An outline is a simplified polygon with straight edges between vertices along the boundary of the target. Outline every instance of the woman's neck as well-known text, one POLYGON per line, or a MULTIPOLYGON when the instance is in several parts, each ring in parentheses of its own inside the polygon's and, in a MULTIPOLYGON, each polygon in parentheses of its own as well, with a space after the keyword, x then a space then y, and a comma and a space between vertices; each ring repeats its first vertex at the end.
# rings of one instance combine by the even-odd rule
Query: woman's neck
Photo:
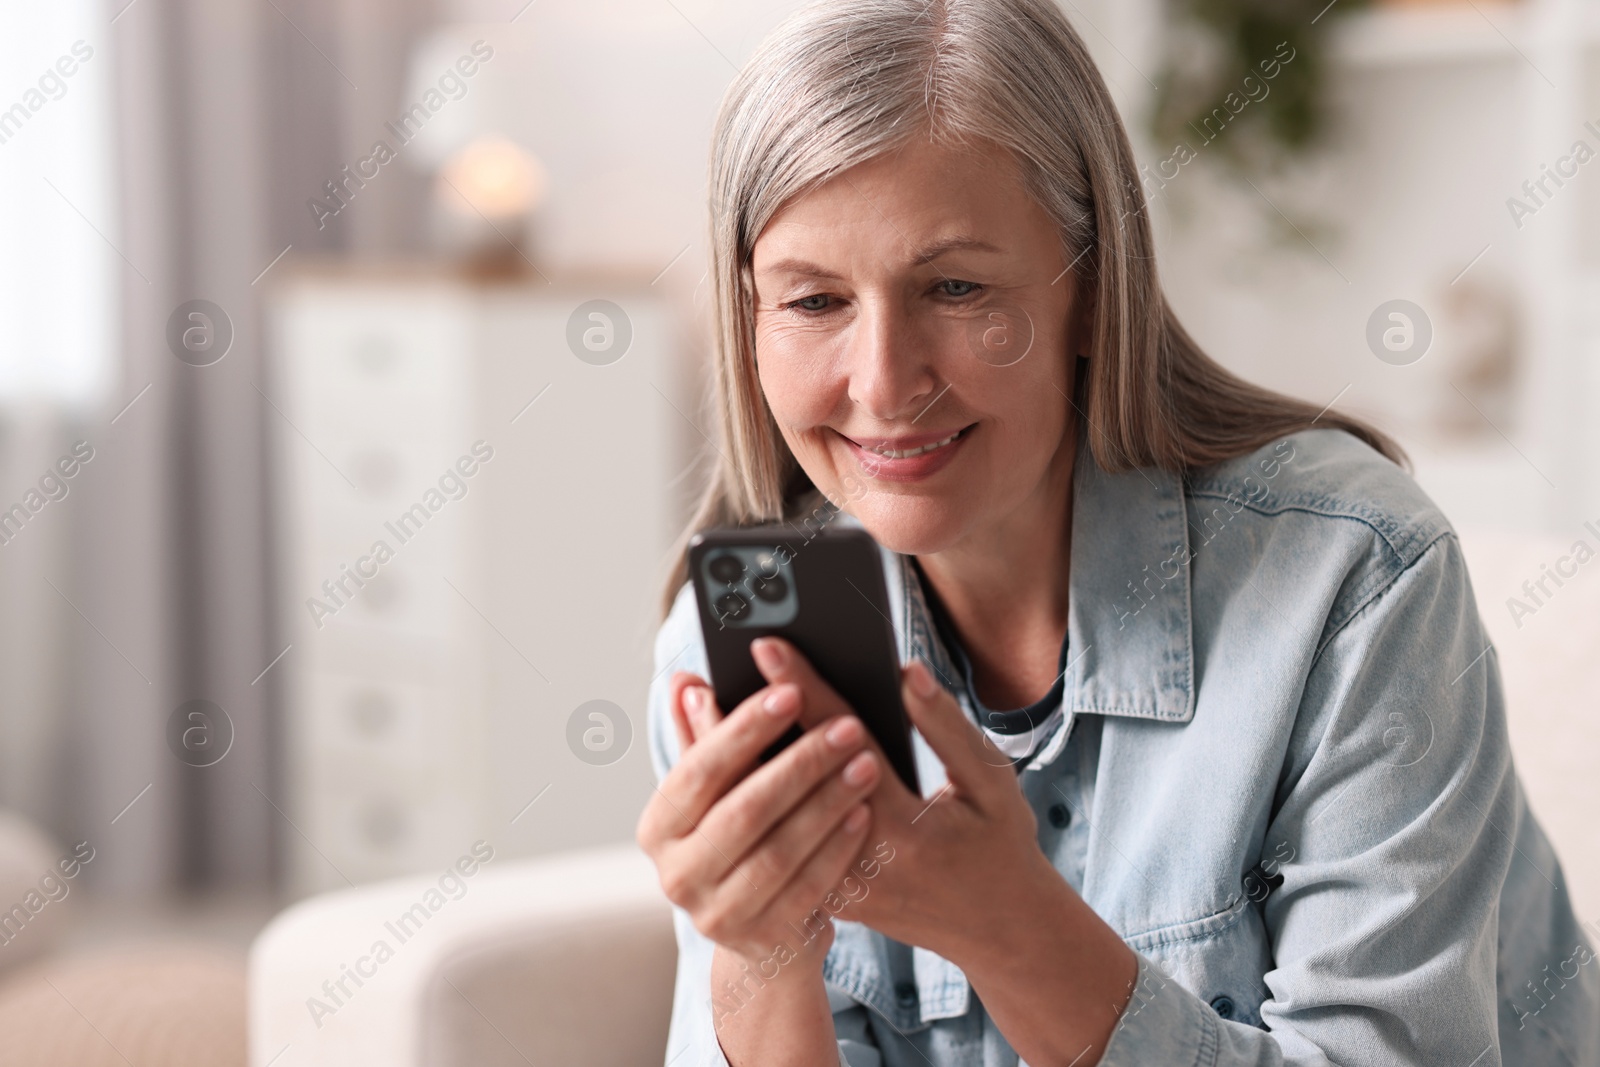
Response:
POLYGON ((1073 438, 1071 434, 1038 490, 1018 508, 946 550, 917 557, 954 626, 971 663, 978 698, 986 707, 1003 710, 1025 706, 1045 696, 1055 680, 1061 645, 1067 631, 1072 506, 1073 438))

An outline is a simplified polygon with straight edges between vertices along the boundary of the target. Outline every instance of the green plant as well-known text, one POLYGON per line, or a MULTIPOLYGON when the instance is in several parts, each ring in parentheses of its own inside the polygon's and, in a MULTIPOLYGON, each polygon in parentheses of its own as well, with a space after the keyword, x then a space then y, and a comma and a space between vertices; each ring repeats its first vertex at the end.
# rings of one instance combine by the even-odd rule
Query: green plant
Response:
POLYGON ((1165 0, 1169 18, 1168 46, 1148 126, 1159 146, 1170 146, 1187 161, 1204 154, 1239 172, 1271 172, 1318 141, 1327 126, 1324 90, 1333 21, 1366 5, 1365 0, 1231 0, 1165 0))

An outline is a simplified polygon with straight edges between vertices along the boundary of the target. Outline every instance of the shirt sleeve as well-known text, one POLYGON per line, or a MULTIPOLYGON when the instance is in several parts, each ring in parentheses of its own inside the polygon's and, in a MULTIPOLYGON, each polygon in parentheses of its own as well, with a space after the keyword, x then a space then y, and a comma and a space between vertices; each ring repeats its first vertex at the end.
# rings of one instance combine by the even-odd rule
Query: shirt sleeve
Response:
POLYGON ((1479 619, 1457 540, 1447 533, 1323 641, 1309 672, 1263 854, 1278 857, 1283 881, 1266 899, 1263 914, 1273 954, 1259 1028, 1225 1018, 1141 955, 1138 986, 1101 1060, 1102 1067, 1162 1064, 1207 1067, 1428 1064, 1499 1066, 1496 988, 1498 910, 1501 887, 1513 860, 1518 794, 1512 771, 1497 664, 1479 619))
MULTIPOLYGON (((698 932, 684 909, 672 907, 678 954, 672 1011, 664 1063, 673 1067, 730 1067, 715 1034, 710 973, 715 944, 698 932)), ((657 634, 654 649, 654 676, 647 695, 646 730, 652 767, 658 784, 679 757, 677 736, 667 704, 670 678, 676 671, 685 670, 710 678, 691 586, 684 585, 657 634)), ((880 1059, 865 1019, 865 1008, 830 992, 839 1050, 839 1067, 880 1067, 880 1059)))

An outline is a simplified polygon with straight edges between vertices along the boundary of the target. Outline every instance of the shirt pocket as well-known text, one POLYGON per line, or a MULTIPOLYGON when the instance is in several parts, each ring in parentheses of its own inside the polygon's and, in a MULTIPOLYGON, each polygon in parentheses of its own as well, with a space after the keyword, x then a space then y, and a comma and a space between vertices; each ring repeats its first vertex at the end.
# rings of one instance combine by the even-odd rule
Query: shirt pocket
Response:
POLYGON ((898 951, 883 935, 857 922, 834 918, 835 939, 824 960, 823 977, 826 984, 885 1019, 896 1031, 911 1033, 926 1027, 921 1017, 919 990, 911 964, 910 948, 899 947, 899 966, 890 958, 898 951))
POLYGON ((1128 946, 1152 959, 1173 979, 1208 1003, 1221 1019, 1261 1027, 1260 1007, 1270 994, 1262 978, 1272 965, 1270 948, 1261 914, 1248 897, 1242 894, 1223 909, 1203 917, 1155 927, 1124 938, 1128 946))

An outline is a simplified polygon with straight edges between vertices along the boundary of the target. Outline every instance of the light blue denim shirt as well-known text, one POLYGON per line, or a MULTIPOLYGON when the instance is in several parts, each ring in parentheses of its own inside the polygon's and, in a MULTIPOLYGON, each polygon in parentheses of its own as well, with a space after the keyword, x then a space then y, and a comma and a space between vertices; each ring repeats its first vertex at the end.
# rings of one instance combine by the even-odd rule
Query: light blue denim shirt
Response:
MULTIPOLYGON (((1340 430, 1307 431, 1185 478, 1151 469, 1106 475, 1080 450, 1074 493, 1064 724, 1018 774, 1039 822, 1038 845, 1090 906, 1139 954, 1139 982, 1100 1063, 1106 1067, 1241 1067, 1248 1064, 1564 1067, 1600 1064, 1600 960, 1574 917, 1556 857, 1528 808, 1512 766, 1497 662, 1479 618, 1459 544, 1446 520, 1404 472, 1340 430)), ((841 918, 824 969, 841 1055, 848 1067, 1016 1067, 1020 1062, 954 964, 841 918)), ((679 909, 675 915, 680 960, 666 1062, 678 1067, 726 1064, 712 1029, 711 945, 679 909)), ((658 634, 648 710, 651 757, 658 777, 676 760, 677 743, 664 700, 671 670, 707 671, 692 594, 686 586, 658 634)), ((959 678, 938 638, 909 559, 884 551, 901 659, 926 658, 944 679, 959 678)), ((925 796, 945 782, 937 758, 915 738, 925 796)), ((759 1012, 760 988, 716 993, 759 1012)))

